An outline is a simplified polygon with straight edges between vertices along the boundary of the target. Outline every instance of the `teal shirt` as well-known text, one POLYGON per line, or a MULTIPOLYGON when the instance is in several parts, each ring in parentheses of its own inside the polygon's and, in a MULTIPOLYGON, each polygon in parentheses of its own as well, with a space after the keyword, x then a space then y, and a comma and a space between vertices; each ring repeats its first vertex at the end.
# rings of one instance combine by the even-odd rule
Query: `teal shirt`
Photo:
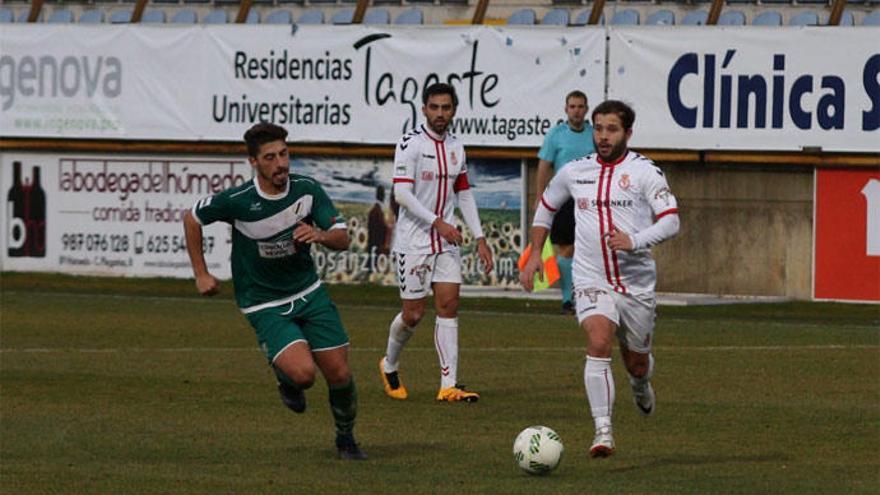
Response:
POLYGON ((221 220, 232 225, 232 239, 231 266, 237 304, 243 309, 256 305, 283 299, 306 289, 319 280, 310 252, 310 245, 293 242, 292 233, 299 222, 315 225, 321 229, 345 228, 345 222, 321 186, 311 178, 291 173, 288 192, 273 196, 267 196, 258 190, 255 179, 201 200, 193 207, 193 215, 202 226, 221 220))
POLYGON ((552 129, 548 132, 538 153, 538 158, 552 163, 557 174, 567 163, 595 152, 592 133, 594 127, 585 121, 584 128, 579 132, 572 131, 567 122, 563 122, 552 129))

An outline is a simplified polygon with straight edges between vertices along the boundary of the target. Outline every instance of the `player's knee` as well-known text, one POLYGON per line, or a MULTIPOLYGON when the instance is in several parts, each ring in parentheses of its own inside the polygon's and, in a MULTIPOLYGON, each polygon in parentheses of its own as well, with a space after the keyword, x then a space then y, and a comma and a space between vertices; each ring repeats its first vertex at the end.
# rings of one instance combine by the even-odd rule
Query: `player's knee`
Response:
POLYGON ((648 372, 649 367, 647 361, 643 363, 641 362, 627 363, 627 369, 629 374, 635 378, 642 378, 646 376, 648 372))
POLYGON ((424 310, 412 309, 403 311, 402 318, 407 327, 411 328, 415 328, 419 323, 424 316, 424 310))
POLYGON ((299 366, 283 370, 283 372, 297 387, 304 389, 310 388, 315 383, 315 370, 314 366, 299 366))
POLYGON ((338 366, 331 369, 327 370, 325 377, 329 385, 343 385, 347 383, 351 380, 351 372, 349 366, 338 366))
POLYGON ((438 316, 446 318, 453 318, 457 317, 459 303, 456 299, 455 301, 451 301, 440 304, 437 305, 437 312, 438 316))

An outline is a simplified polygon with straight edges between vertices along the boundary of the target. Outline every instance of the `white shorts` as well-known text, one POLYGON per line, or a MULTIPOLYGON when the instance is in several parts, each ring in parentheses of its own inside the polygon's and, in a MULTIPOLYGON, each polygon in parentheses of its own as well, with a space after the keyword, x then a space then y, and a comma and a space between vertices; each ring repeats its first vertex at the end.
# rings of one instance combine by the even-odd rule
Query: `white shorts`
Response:
POLYGON ((630 350, 640 353, 649 353, 651 349, 655 318, 656 301, 652 294, 635 296, 597 288, 576 288, 574 292, 577 314, 579 324, 589 316, 601 315, 609 319, 618 327, 616 335, 621 344, 626 346, 630 350))
POLYGON ((460 255, 458 251, 435 254, 417 254, 393 252, 401 299, 419 299, 427 297, 430 293, 432 283, 439 282, 462 284, 460 255))

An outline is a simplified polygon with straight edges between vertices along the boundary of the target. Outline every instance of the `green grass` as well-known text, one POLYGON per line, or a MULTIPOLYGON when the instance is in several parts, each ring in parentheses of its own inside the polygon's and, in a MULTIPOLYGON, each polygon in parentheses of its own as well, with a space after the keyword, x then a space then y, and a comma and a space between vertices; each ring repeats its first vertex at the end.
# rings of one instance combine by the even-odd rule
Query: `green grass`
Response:
POLYGON ((331 289, 352 338, 351 362, 360 391, 359 440, 371 459, 361 464, 336 460, 324 381, 308 392, 309 410, 296 416, 279 403, 271 374, 255 345, 252 331, 233 305, 230 284, 216 300, 196 297, 191 282, 174 280, 128 280, 3 273, 0 284, 0 488, 5 493, 381 493, 385 494, 650 493, 880 493, 880 310, 879 306, 801 303, 660 309, 656 339, 658 409, 648 421, 637 416, 619 359, 614 362, 617 393, 614 430, 619 452, 607 460, 589 460, 586 454, 592 435, 592 423, 583 389, 583 336, 570 318, 555 315, 557 303, 465 298, 462 304, 460 378, 484 396, 474 405, 434 403, 438 374, 429 314, 404 353, 402 373, 412 396, 405 402, 390 401, 381 391, 376 368, 387 338, 387 324, 398 306, 394 288, 335 286, 331 289), (567 449, 559 469, 548 477, 531 477, 515 469, 510 448, 518 431, 531 424, 545 424, 559 432, 567 449))

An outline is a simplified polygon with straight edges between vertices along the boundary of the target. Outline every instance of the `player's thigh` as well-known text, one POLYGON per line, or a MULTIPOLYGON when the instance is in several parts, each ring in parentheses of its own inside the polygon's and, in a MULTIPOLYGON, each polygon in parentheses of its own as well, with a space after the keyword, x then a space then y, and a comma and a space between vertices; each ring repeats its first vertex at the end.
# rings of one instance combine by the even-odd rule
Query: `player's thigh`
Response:
POLYGON ((274 364, 277 358, 287 349, 297 344, 303 344, 308 348, 309 343, 301 327, 291 316, 292 309, 290 304, 263 309, 259 311, 247 314, 246 317, 254 330, 261 350, 270 364, 274 364))
POLYGON ((348 382, 352 376, 348 362, 348 350, 349 346, 345 346, 315 351, 313 355, 315 362, 327 381, 331 385, 342 385, 348 382))
POLYGON ((574 203, 573 199, 568 199, 558 210, 554 217, 551 227, 550 235, 551 243, 555 245, 567 246, 574 245, 575 229, 574 203))
POLYGON ((307 295, 304 300, 299 300, 293 315, 301 328, 303 334, 308 342, 313 353, 342 347, 349 345, 349 337, 345 329, 336 306, 332 301, 325 287, 321 285, 318 289, 307 295))
POLYGON ((609 320, 616 326, 620 324, 620 315, 614 299, 608 291, 602 288, 588 287, 576 287, 573 292, 578 322, 582 327, 587 318, 594 316, 602 316, 609 320))
POLYGON ((620 325, 617 332, 617 336, 622 346, 635 353, 646 354, 651 351, 655 322, 655 309, 656 305, 655 298, 651 295, 636 296, 614 293, 620 318, 620 325))
POLYGON ((399 290, 400 298, 405 301, 423 299, 429 295, 435 259, 436 255, 426 254, 394 252, 394 262, 399 290))

